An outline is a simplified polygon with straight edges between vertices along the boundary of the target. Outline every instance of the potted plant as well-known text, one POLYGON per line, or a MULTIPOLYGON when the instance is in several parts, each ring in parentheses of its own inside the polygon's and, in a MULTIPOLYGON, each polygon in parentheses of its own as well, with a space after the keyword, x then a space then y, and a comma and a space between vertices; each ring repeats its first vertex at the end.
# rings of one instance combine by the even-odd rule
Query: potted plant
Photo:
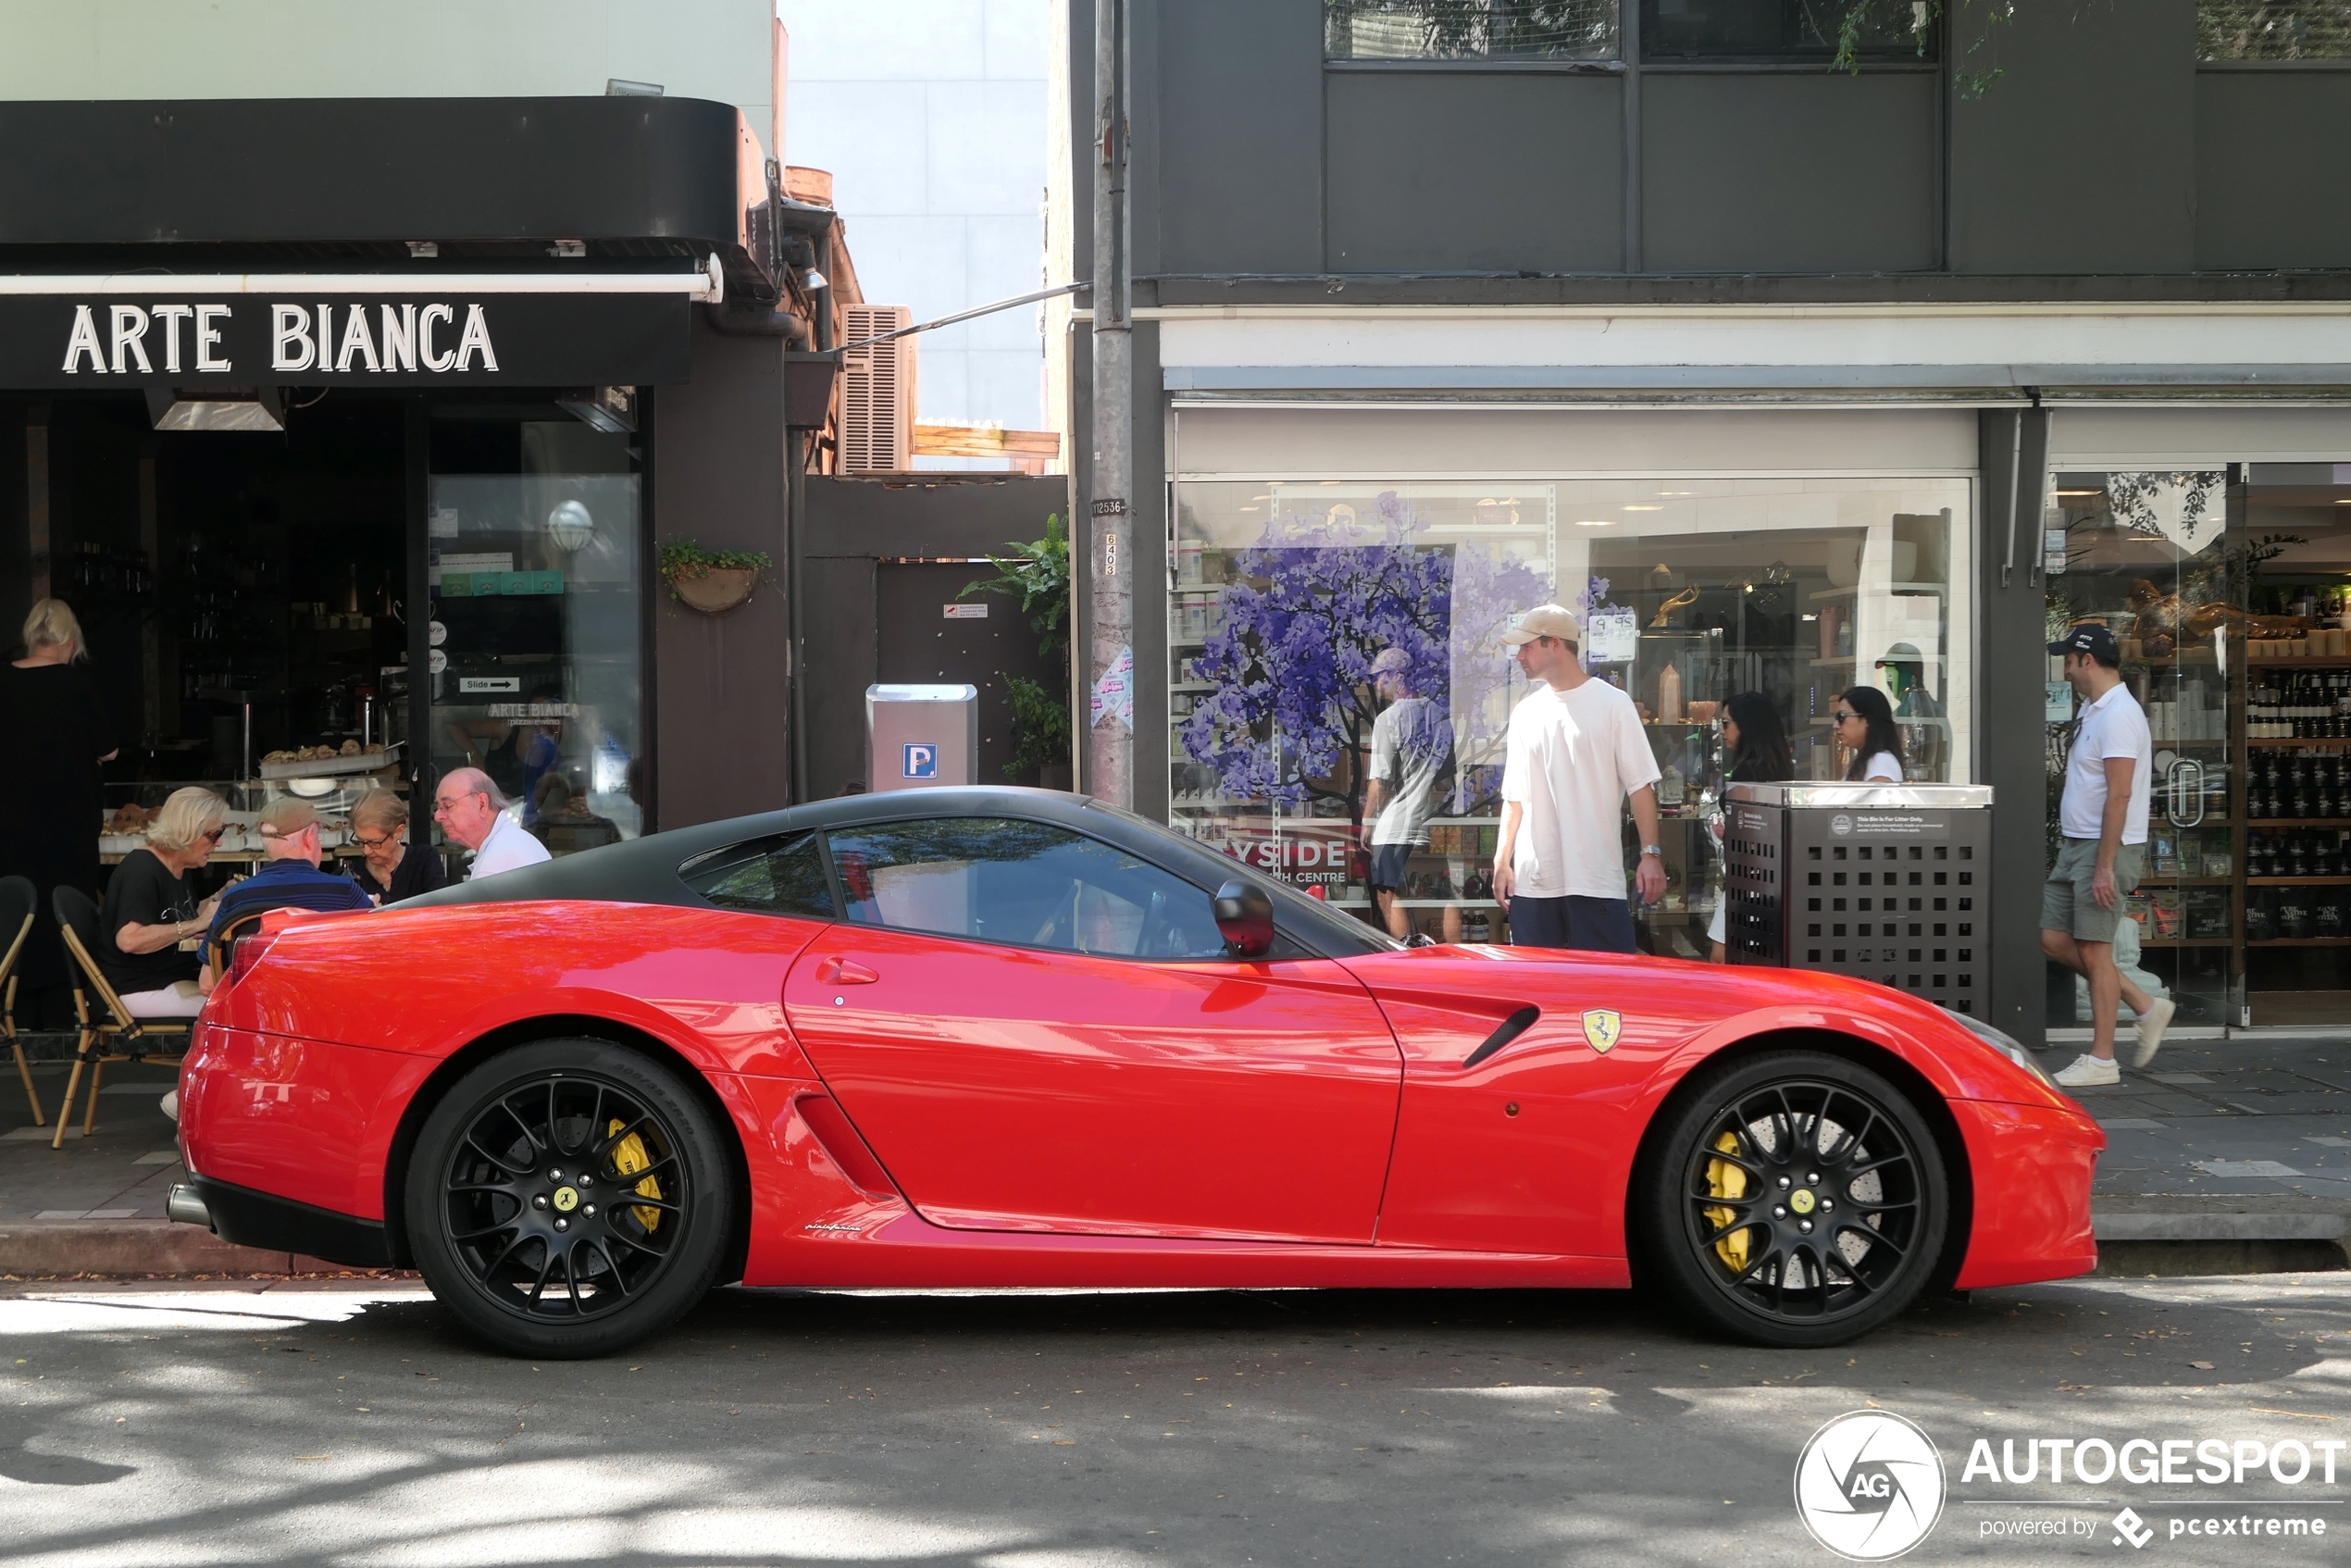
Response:
POLYGON ((661 545, 657 570, 669 587, 672 598, 706 614, 720 614, 740 605, 751 596, 760 572, 773 565, 766 553, 705 549, 690 540, 674 540, 661 545))
MULTIPOLYGON (((1005 554, 988 557, 1000 575, 966 585, 961 598, 995 592, 1017 597, 1047 660, 1067 655, 1071 581, 1069 540, 1058 514, 1049 516, 1044 539, 1004 545, 1005 554)), ((1008 777, 1018 778, 1034 769, 1041 788, 1067 790, 1071 783, 1071 706, 1065 680, 1044 683, 1000 671, 1012 710, 1014 756, 1007 765, 1008 777)))

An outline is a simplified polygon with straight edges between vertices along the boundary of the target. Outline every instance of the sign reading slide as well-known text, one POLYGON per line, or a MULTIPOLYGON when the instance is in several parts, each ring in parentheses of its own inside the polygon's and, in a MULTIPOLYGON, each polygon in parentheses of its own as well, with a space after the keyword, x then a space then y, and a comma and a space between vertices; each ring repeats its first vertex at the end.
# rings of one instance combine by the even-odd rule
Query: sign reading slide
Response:
POLYGON ((240 295, 221 299, 37 296, 0 297, 0 387, 49 389, 169 386, 338 385, 416 389, 442 384, 541 386, 675 384, 689 379, 690 305, 681 294, 500 294, 478 298, 429 296, 307 299, 240 295))

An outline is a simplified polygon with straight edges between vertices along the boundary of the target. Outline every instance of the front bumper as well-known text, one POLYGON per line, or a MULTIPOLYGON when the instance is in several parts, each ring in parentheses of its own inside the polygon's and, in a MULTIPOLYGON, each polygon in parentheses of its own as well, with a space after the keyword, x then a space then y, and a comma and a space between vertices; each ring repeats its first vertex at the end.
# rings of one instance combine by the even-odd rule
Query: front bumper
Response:
POLYGON ((380 1222, 343 1214, 201 1176, 171 1188, 166 1212, 173 1222, 205 1226, 224 1241, 262 1250, 292 1253, 352 1267, 384 1268, 398 1266, 386 1226, 380 1222))
POLYGON ((1962 1289, 2038 1282, 2083 1275, 2096 1267, 2090 1201, 2096 1160, 2106 1142, 2096 1123, 2076 1109, 1978 1101, 1949 1101, 1967 1147, 1974 1182, 1972 1224, 1965 1260, 1954 1285, 1962 1289))

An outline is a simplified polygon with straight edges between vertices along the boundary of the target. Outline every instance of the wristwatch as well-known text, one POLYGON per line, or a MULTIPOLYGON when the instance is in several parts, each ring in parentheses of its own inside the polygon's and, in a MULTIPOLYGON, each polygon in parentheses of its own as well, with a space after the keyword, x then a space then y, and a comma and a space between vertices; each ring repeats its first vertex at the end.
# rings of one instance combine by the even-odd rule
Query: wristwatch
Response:
POLYGON ((1652 843, 1643 845, 1640 850, 1640 855, 1645 856, 1656 856, 1661 858, 1662 854, 1661 845, 1652 843))

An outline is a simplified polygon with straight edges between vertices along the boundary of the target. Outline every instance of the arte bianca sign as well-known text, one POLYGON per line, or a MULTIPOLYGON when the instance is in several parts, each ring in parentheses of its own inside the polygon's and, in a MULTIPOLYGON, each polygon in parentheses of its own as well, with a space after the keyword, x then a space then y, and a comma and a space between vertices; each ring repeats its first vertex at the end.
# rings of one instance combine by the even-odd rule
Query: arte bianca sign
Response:
POLYGON ((482 298, 142 298, 0 297, 0 389, 96 389, 107 387, 369 385, 418 389, 455 382, 548 387, 677 384, 688 379, 690 358, 689 302, 679 295, 493 293, 482 298))
MULTIPOLYGON (((344 305, 338 334, 336 305, 323 301, 317 305, 271 303, 269 370, 274 374, 306 371, 444 374, 476 367, 493 373, 500 368, 482 304, 465 304, 462 330, 456 327, 458 306, 446 303, 378 304, 379 325, 371 328, 367 303, 344 305)), ((158 303, 152 305, 116 303, 101 306, 76 305, 61 368, 65 374, 154 375, 158 366, 166 374, 236 375, 239 367, 222 350, 232 305, 223 303, 158 303), (184 327, 193 358, 182 355, 184 327), (98 311, 105 310, 107 323, 102 335, 98 311), (156 339, 155 355, 149 355, 150 333, 156 339)))

